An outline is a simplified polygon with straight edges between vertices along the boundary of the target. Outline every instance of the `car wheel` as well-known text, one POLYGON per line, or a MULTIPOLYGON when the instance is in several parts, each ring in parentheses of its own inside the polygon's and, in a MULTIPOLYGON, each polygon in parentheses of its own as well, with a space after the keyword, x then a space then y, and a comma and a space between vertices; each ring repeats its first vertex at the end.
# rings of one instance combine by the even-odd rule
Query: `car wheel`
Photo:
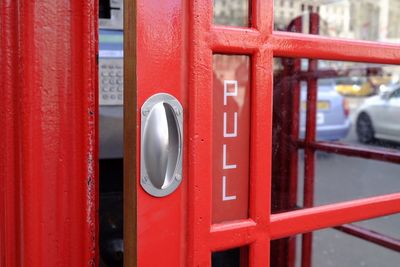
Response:
POLYGON ((371 119, 370 118, 366 113, 361 113, 357 119, 356 126, 356 130, 359 142, 367 144, 373 142, 375 138, 374 137, 374 131, 371 119))

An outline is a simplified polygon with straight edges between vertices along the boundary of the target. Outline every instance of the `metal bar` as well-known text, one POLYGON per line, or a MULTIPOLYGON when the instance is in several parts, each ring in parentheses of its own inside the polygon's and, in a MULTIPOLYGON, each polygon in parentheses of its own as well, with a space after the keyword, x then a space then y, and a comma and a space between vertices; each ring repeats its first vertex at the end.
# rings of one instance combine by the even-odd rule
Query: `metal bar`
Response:
POLYGON ((304 233, 324 228, 333 227, 355 221, 359 221, 368 219, 392 214, 400 212, 400 193, 368 198, 358 200, 350 201, 299 210, 278 214, 271 215, 271 224, 270 228, 271 234, 271 239, 277 239, 290 236, 301 233, 304 233))
POLYGON ((259 31, 262 35, 265 40, 271 33, 272 35, 274 14, 273 15, 274 5, 274 0, 250 0, 252 5, 250 9, 249 16, 251 19, 251 26, 259 31))
MULTIPOLYGON (((315 142, 307 144, 316 150, 320 150, 325 152, 339 154, 347 156, 357 157, 362 158, 394 163, 399 164, 400 162, 400 153, 394 150, 390 149, 382 149, 378 150, 359 146, 357 147, 349 145, 336 142, 315 142)), ((304 147, 305 145, 304 141, 299 141, 298 144, 299 146, 304 147)))
MULTIPOLYGON (((298 146, 292 144, 288 141, 288 145, 290 149, 290 172, 289 187, 290 185, 289 193, 290 191, 289 200, 289 207, 292 211, 297 205, 297 198, 298 176, 298 146)), ((299 116, 300 110, 300 90, 301 90, 299 81, 293 81, 293 89, 291 92, 291 116, 290 120, 291 124, 290 133, 290 140, 298 140, 299 134, 299 130, 300 120, 299 116)), ((300 61, 296 59, 295 65, 295 69, 298 70, 300 69, 300 61)))
MULTIPOLYGON (((308 86, 307 93, 306 134, 305 139, 306 143, 314 142, 316 137, 317 98, 318 92, 317 84, 318 80, 316 77, 306 81, 308 86)), ((314 191, 315 169, 315 150, 310 147, 306 147, 304 151, 305 152, 304 171, 304 197, 303 206, 307 208, 314 206, 314 191)), ((312 267, 312 246, 313 232, 303 234, 302 239, 302 267, 312 267)), ((319 15, 312 12, 309 15, 309 22, 310 20, 309 30, 310 34, 319 34, 319 15)), ((318 71, 318 61, 314 59, 309 60, 308 72, 311 73, 318 71)))
POLYGON ((344 225, 333 228, 335 229, 367 241, 394 251, 399 252, 400 252, 400 241, 399 239, 395 239, 393 238, 359 226, 353 225, 344 225))
MULTIPOLYGON (((317 96, 318 92, 317 83, 317 78, 307 79, 307 99, 306 122, 305 143, 315 142, 316 132, 316 128, 317 96)), ((306 146, 304 150, 305 157, 304 160, 304 193, 303 206, 307 208, 314 206, 314 187, 315 165, 315 151, 313 148, 306 146)), ((309 232, 302 235, 302 263, 301 267, 311 267, 312 263, 312 242, 313 236, 312 232, 309 232)), ((310 34, 318 34, 319 16, 312 13, 310 13, 310 34)), ((309 59, 308 72, 311 73, 318 69, 317 65, 318 61, 314 59, 309 59)))
POLYGON ((2 152, 0 156, 0 182, 3 187, 0 191, 0 202, 4 208, 5 216, 0 216, 0 229, 2 233, 0 266, 95 266, 98 262, 98 211, 97 98, 97 34, 98 2, 93 0, 85 1, 72 0, 66 1, 53 0, 49 1, 1 1, 0 7, 1 53, 1 91, 6 97, 0 99, 1 123, 5 130, 0 131, 0 145, 2 152))
POLYGON ((317 70, 313 72, 303 71, 299 70, 299 71, 295 73, 291 76, 284 79, 289 79, 295 81, 306 81, 309 79, 313 79, 313 78, 317 79, 330 78, 335 78, 339 77, 344 76, 344 74, 340 74, 340 76, 336 70, 317 70))
MULTIPOLYGON (((305 139, 306 143, 314 142, 316 135, 316 127, 317 97, 318 93, 317 82, 317 78, 312 78, 307 80, 307 99, 306 122, 306 134, 305 139)), ((305 155, 304 164, 304 195, 303 206, 307 208, 314 206, 314 187, 315 165, 315 150, 310 147, 306 147, 304 150, 305 155)), ((302 267, 312 267, 312 247, 313 233, 309 232, 302 235, 301 264, 302 267)), ((309 30, 310 34, 318 34, 319 24, 319 15, 311 12, 309 15, 309 22, 310 20, 309 30)), ((314 59, 309 59, 308 72, 312 73, 318 70, 318 61, 314 59)))
MULTIPOLYGON (((297 207, 298 174, 298 148, 294 146, 288 140, 289 152, 289 187, 288 206, 289 210, 293 210, 297 207)), ((300 81, 292 80, 292 89, 290 94, 291 102, 291 117, 289 121, 291 122, 290 135, 290 140, 298 139, 299 133, 299 128, 300 120, 299 116, 300 104, 300 81)), ((297 247, 296 236, 292 237, 294 238, 289 238, 288 243, 288 267, 294 267, 296 263, 296 253, 297 247)), ((294 61, 294 74, 301 70, 301 61, 298 59, 294 61)), ((303 25, 299 25, 300 30, 303 25)))
POLYGON ((375 63, 390 64, 399 64, 400 60, 400 49, 399 45, 356 40, 343 39, 295 33, 283 32, 274 31, 265 46, 272 48, 274 51, 274 56, 289 57, 296 57, 320 59, 375 63), (336 45, 326 45, 329 43, 333 43, 336 45))
POLYGON ((235 222, 222 224, 215 224, 211 226, 209 246, 211 251, 220 251, 225 250, 231 248, 240 247, 254 242, 260 238, 266 239, 266 230, 262 233, 258 231, 256 222, 250 219, 248 220, 243 220, 235 222))
MULTIPOLYGON (((279 152, 278 156, 279 158, 277 163, 279 167, 279 172, 274 182, 275 188, 278 192, 273 193, 278 194, 277 198, 277 206, 274 211, 274 213, 288 210, 288 194, 289 178, 290 172, 288 164, 290 163, 288 159, 290 158, 289 145, 289 138, 288 134, 290 131, 290 126, 291 122, 290 118, 291 112, 290 113, 291 104, 290 99, 292 88, 291 89, 292 82, 291 80, 287 80, 283 82, 282 81, 280 91, 274 93, 279 95, 279 105, 277 105, 283 112, 276 113, 279 127, 279 132, 280 134, 278 139, 279 145, 279 152)), ((290 77, 293 73, 293 67, 289 64, 284 64, 283 77, 290 77)), ((281 250, 282 255, 286 255, 288 252, 286 251, 282 252, 281 250)))
POLYGON ((213 26, 211 30, 207 39, 210 47, 214 53, 241 54, 249 54, 257 51, 263 42, 263 36, 258 30, 249 28, 238 28, 226 26, 213 26))
MULTIPOLYGON (((304 160, 304 181, 303 206, 306 208, 312 207, 314 203, 314 184, 315 162, 315 150, 307 145, 304 150, 305 157, 304 160)), ((306 135, 305 140, 306 143, 315 141, 316 123, 316 111, 317 89, 317 81, 314 79, 310 79, 308 82, 307 99, 306 122, 306 135)), ((302 237, 302 267, 307 267, 311 266, 312 242, 312 233, 305 233, 302 237)), ((309 64, 309 72, 316 68, 316 61, 310 59, 309 64)))
MULTIPOLYGON (((278 82, 274 87, 275 102, 274 121, 276 129, 279 135, 274 136, 275 145, 277 149, 277 158, 273 160, 274 164, 273 197, 274 204, 273 211, 274 213, 292 210, 296 206, 297 198, 297 180, 298 176, 297 169, 298 161, 297 154, 297 148, 289 141, 298 137, 298 126, 299 128, 298 114, 300 91, 299 81, 294 78, 300 70, 300 59, 292 59, 282 58, 283 70, 281 75, 277 78, 278 82)), ((289 267, 294 266, 295 262, 296 248, 296 242, 295 238, 287 238, 274 241, 271 245, 271 253, 273 253, 271 260, 271 265, 276 266, 285 266, 289 267)), ((302 30, 302 18, 297 18, 288 25, 287 30, 299 32, 302 30)))

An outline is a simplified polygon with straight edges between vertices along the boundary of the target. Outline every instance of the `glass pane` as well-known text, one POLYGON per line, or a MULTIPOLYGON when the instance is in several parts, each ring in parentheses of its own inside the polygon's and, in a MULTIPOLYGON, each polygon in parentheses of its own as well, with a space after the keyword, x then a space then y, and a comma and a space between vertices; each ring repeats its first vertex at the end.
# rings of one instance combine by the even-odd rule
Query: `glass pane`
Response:
POLYGON ((212 255, 212 267, 247 267, 248 265, 248 247, 239 247, 241 248, 236 248, 227 250, 225 251, 213 252, 212 255))
MULTIPOLYGON (((374 266, 390 267, 397 266, 400 261, 400 247, 389 249, 384 246, 368 241, 364 238, 361 238, 333 228, 316 231, 312 233, 312 242, 311 244, 312 250, 302 249, 302 235, 298 235, 272 241, 271 244, 271 267, 300 267, 303 254, 305 260, 309 254, 311 261, 311 266, 320 267, 334 267, 341 266, 345 267, 362 266, 374 266)), ((395 238, 399 237, 399 232, 398 226, 400 222, 400 217, 396 215, 361 222, 345 226, 368 233, 373 230, 372 234, 376 236, 381 236, 381 234, 386 234, 382 238, 386 240, 390 240, 394 243, 400 244, 399 240, 395 238), (377 227, 376 221, 386 220, 385 224, 381 224, 377 227), (364 225, 362 229, 355 227, 360 224, 364 225), (395 235, 388 234, 390 231, 395 235)))
POLYGON ((248 218, 249 176, 250 130, 250 57, 242 55, 219 55, 217 54, 213 56, 213 67, 214 71, 213 82, 213 176, 212 184, 213 188, 212 222, 217 223, 225 221, 243 219, 248 218))
POLYGON ((249 19, 249 4, 248 0, 214 0, 214 24, 233 26, 246 27, 250 26, 249 19))
POLYGON ((333 154, 317 154, 316 160, 315 177, 315 206, 326 204, 385 194, 400 192, 400 181, 399 177, 400 169, 400 165, 378 161, 364 159, 333 154))
POLYGON ((336 0, 332 1, 318 0, 313 1, 305 0, 275 0, 274 3, 274 26, 275 30, 288 31, 317 34, 327 36, 386 42, 398 42, 400 37, 400 29, 398 26, 400 22, 400 2, 396 0, 383 0, 379 1, 361 0, 336 0))
POLYGON ((276 58, 274 68, 273 164, 273 183, 272 206, 274 213, 303 207, 304 195, 304 176, 310 161, 315 160, 315 173, 311 180, 311 188, 314 206, 392 193, 400 192, 399 164, 384 161, 389 155, 400 158, 400 67, 393 65, 285 58, 276 58), (327 153, 317 150, 316 155, 306 162, 303 147, 307 130, 312 131, 306 117, 309 109, 307 100, 314 87, 315 93, 315 140, 326 142, 338 146, 327 153), (362 158, 356 153, 353 157, 335 154, 340 152, 337 147, 346 147, 353 149, 361 149, 365 151, 381 153, 381 161, 362 158))

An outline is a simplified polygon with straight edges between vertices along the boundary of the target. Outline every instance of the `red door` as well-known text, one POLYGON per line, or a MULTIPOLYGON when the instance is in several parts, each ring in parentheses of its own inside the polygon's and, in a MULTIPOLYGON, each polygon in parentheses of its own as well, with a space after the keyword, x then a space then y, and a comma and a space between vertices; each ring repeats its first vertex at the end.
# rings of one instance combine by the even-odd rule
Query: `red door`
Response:
MULTIPOLYGON (((145 0, 136 2, 136 67, 136 84, 137 100, 136 133, 137 139, 136 162, 126 162, 127 167, 137 163, 136 182, 127 183, 135 186, 137 195, 137 251, 131 246, 126 248, 129 256, 137 253, 137 265, 142 266, 210 266, 220 259, 232 252, 241 266, 272 266, 275 250, 270 253, 270 241, 316 230, 400 212, 400 192, 313 207, 313 182, 315 171, 315 152, 319 150, 344 155, 399 163, 400 154, 357 148, 353 146, 317 140, 316 131, 318 120, 317 79, 306 75, 301 78, 307 82, 308 88, 305 137, 298 136, 300 126, 298 113, 300 92, 288 94, 287 102, 282 102, 282 113, 290 106, 293 112, 286 126, 290 149, 279 154, 282 169, 296 169, 298 151, 304 151, 305 159, 303 209, 293 211, 288 209, 276 214, 271 211, 273 164, 277 164, 277 158, 272 158, 273 138, 273 83, 274 57, 311 59, 308 64, 309 73, 316 70, 316 59, 370 62, 389 64, 399 63, 400 48, 395 45, 322 37, 318 36, 313 23, 319 19, 311 13, 310 35, 290 32, 273 31, 273 0, 244 2, 244 15, 234 24, 224 26, 215 16, 218 1, 186 1, 180 0, 168 1, 145 0), (158 93, 167 93, 179 101, 183 109, 182 154, 182 173, 180 185, 166 196, 153 196, 143 185, 143 148, 143 131, 144 109, 147 99, 158 93)), ((303 267, 310 263, 311 234, 303 236, 303 267)), ((292 202, 296 197, 293 188, 297 173, 291 172, 287 189, 292 195, 292 202)), ((300 69, 301 61, 295 60, 289 72, 300 69)), ((132 217, 126 224, 131 225, 136 218, 132 217)), ((301 88, 298 83, 292 88, 301 88)))

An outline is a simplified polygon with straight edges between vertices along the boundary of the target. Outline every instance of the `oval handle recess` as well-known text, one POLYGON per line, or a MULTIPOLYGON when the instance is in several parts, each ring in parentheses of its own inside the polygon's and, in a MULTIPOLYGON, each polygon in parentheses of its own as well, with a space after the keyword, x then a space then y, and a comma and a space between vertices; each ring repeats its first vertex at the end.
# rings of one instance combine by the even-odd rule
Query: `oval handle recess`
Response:
POLYGON ((141 109, 141 185, 146 192, 153 196, 158 197, 169 195, 178 187, 182 179, 182 149, 183 143, 182 139, 183 133, 183 110, 181 105, 178 100, 169 94, 160 93, 150 97, 143 105, 141 109))

